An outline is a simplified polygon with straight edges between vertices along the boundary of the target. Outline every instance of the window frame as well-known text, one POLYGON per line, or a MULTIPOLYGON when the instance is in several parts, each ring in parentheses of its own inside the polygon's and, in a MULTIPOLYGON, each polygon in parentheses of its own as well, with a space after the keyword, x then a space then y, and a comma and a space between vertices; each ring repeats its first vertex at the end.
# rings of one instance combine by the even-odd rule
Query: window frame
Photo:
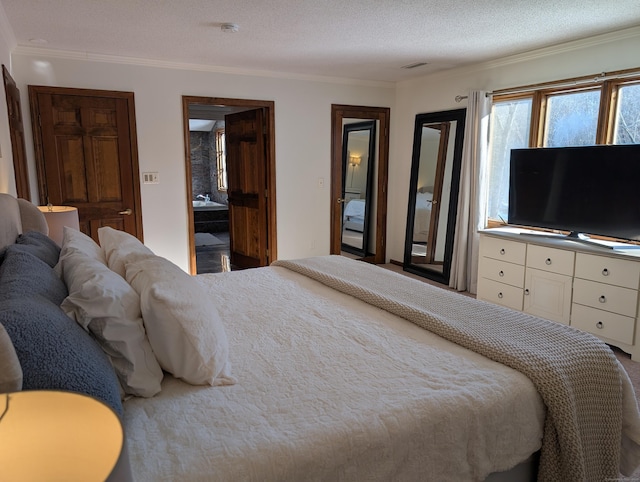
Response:
MULTIPOLYGON (((640 85, 640 70, 636 68, 627 70, 568 79, 550 83, 531 85, 518 88, 498 90, 493 93, 492 104, 527 98, 532 99, 529 138, 529 147, 543 147, 546 128, 547 115, 546 114, 549 98, 555 95, 592 90, 600 90, 600 101, 596 131, 595 145, 612 145, 615 132, 615 119, 618 109, 619 92, 621 88, 630 85, 640 85)), ((487 213, 485 224, 485 228, 492 228, 504 226, 503 220, 489 218, 487 213)))
POLYGON ((217 188, 219 192, 227 192, 228 186, 226 163, 226 159, 225 132, 225 128, 219 128, 214 130, 215 142, 216 150, 217 188))

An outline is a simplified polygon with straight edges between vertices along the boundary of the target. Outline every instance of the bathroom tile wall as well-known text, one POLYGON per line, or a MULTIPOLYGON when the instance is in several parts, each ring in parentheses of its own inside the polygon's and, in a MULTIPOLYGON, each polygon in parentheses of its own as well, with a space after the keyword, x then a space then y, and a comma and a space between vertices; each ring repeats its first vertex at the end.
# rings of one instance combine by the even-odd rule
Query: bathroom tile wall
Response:
POLYGON ((192 168, 192 190, 195 201, 197 195, 209 195, 210 200, 225 204, 227 203, 227 193, 217 191, 217 173, 215 139, 215 130, 220 127, 224 127, 224 122, 218 122, 210 132, 192 131, 190 133, 191 164, 192 168))

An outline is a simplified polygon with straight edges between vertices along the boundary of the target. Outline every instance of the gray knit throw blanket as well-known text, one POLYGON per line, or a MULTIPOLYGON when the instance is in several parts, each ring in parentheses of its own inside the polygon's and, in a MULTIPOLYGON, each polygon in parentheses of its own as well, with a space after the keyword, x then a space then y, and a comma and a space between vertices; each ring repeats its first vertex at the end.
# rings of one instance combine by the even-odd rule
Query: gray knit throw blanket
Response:
POLYGON ((613 480, 619 477, 622 430, 622 368, 609 347, 594 336, 569 327, 441 289, 377 267, 338 256, 324 256, 293 261, 275 261, 272 266, 285 267, 410 321, 444 338, 519 371, 530 378, 539 392, 547 408, 538 474, 538 481, 579 482, 613 480))

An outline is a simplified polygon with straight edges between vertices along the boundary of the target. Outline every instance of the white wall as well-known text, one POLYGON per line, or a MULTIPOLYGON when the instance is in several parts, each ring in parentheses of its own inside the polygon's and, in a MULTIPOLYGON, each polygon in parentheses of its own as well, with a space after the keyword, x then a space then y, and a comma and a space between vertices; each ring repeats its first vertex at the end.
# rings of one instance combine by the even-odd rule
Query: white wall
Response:
MULTIPOLYGON (((188 265, 187 200, 186 195, 181 96, 185 95, 270 100, 275 102, 276 168, 278 258, 291 258, 328 254, 330 231, 330 181, 331 103, 342 104, 393 107, 395 89, 388 84, 357 84, 242 75, 178 68, 169 68, 97 61, 52 56, 45 51, 16 50, 12 57, 16 80, 21 91, 23 106, 28 106, 27 84, 126 91, 134 91, 137 126, 140 172, 159 172, 159 185, 141 185, 143 224, 145 243, 156 253, 168 258, 187 271, 188 265), (325 180, 323 189, 318 187, 318 178, 325 180)), ((33 190, 36 177, 30 124, 25 129, 33 190)))
MULTIPOLYGON (((14 173, 12 153, 8 123, 7 105, 5 104, 4 87, 2 89, 3 95, 0 96, 0 192, 16 195, 15 177, 14 173)), ((0 5, 0 64, 5 65, 12 75, 11 64, 11 52, 15 45, 15 41, 1 4, 0 5)))
POLYGON ((406 219, 415 114, 455 109, 467 106, 465 101, 456 104, 454 96, 465 95, 472 89, 491 91, 599 73, 640 67, 640 27, 622 31, 507 58, 496 61, 448 71, 397 84, 396 95, 396 106, 391 115, 391 131, 392 149, 390 158, 388 210, 387 258, 401 260, 403 256, 406 219))
MULTIPOLYGON (((140 170, 160 172, 160 185, 141 185, 145 241, 152 249, 186 269, 188 265, 186 193, 182 131, 181 95, 193 95, 275 100, 276 133, 278 252, 280 259, 325 254, 329 252, 330 109, 331 103, 391 107, 391 125, 388 208, 387 259, 403 260, 403 254, 414 123, 416 114, 464 107, 465 102, 455 103, 455 95, 464 95, 471 89, 493 90, 640 66, 640 27, 495 61, 448 71, 401 83, 396 86, 346 84, 272 77, 261 77, 175 68, 163 68, 87 60, 70 55, 54 57, 44 52, 17 49, 12 56, 13 74, 23 95, 24 118, 28 120, 27 84, 130 91, 135 93, 140 170), (318 189, 318 178, 325 178, 325 189, 318 189)), ((7 128, 0 121, 0 144, 3 156, 0 160, 0 192, 15 192, 7 128)), ((30 124, 25 124, 32 188, 35 194, 35 173, 30 124)), ((7 57, 7 47, 0 44, 0 57, 7 57)), ((7 117, 0 106, 0 116, 7 117)))

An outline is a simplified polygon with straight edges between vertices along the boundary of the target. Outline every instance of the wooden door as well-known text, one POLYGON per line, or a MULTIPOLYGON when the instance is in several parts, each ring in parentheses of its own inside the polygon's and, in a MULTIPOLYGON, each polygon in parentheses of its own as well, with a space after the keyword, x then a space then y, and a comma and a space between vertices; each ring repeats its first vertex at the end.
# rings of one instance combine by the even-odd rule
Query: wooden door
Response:
POLYGON ((225 116, 226 158, 227 165, 230 243, 230 253, 231 263, 234 268, 247 268, 269 265, 268 240, 268 220, 266 162, 265 127, 265 114, 263 109, 256 109, 225 116))
POLYGON ((4 65, 2 65, 3 77, 7 104, 8 118, 15 176, 16 191, 17 197, 31 200, 27 161, 24 134, 20 94, 15 82, 4 65))
POLYGON ((443 264, 443 262, 436 260, 436 242, 438 234, 438 229, 440 217, 440 209, 442 198, 443 186, 449 141, 450 122, 445 122, 434 124, 425 124, 422 129, 429 128, 440 131, 440 133, 434 181, 434 186, 432 198, 432 206, 429 224, 425 261, 426 264, 443 264))
POLYGON ((142 224, 133 93, 33 86, 29 86, 29 92, 37 162, 41 204, 67 205, 78 207, 81 230, 97 241, 97 229, 106 225, 127 232, 142 240, 142 224))
POLYGON ((343 181, 345 173, 342 159, 343 137, 343 119, 349 118, 378 121, 378 148, 375 156, 377 167, 376 172, 377 184, 374 188, 376 212, 375 219, 375 254, 361 259, 370 262, 380 264, 386 261, 387 202, 390 108, 357 106, 331 104, 331 176, 330 199, 330 254, 341 254, 342 240, 342 197, 343 181))

